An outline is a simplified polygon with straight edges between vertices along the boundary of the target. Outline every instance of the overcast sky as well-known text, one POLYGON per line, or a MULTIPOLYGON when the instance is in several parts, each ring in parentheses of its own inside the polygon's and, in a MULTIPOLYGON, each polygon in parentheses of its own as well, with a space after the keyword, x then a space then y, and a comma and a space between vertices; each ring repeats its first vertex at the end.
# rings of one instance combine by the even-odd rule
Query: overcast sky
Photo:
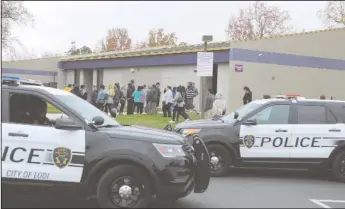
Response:
MULTIPOLYGON (((100 1, 88 2, 81 2, 66 1, 56 2, 42 1, 38 2, 32 1, 24 2, 24 4, 34 16, 35 20, 33 26, 14 26, 12 31, 14 36, 22 42, 24 49, 18 46, 16 46, 18 53, 34 53, 40 55, 45 52, 57 52, 62 53, 68 50, 72 41, 76 41, 78 46, 87 45, 93 49, 96 45, 97 41, 106 35, 107 29, 114 27, 120 27, 127 28, 134 43, 137 41, 144 40, 147 36, 148 30, 152 28, 163 28, 169 32, 176 32, 179 40, 192 44, 200 42, 202 35, 207 34, 213 35, 215 41, 227 40, 225 30, 230 16, 237 13, 239 9, 249 5, 253 2, 235 2, 218 2, 214 1, 204 2, 190 2, 186 1, 166 2, 150 2, 146 1, 140 2, 124 2, 114 1, 104 2, 100 1)), ((298 29, 315 30, 324 28, 322 23, 317 17, 315 12, 324 7, 325 3, 321 1, 309 2, 298 1, 292 2, 273 2, 266 3, 276 5, 285 10, 289 11, 292 18, 292 24, 298 29)))

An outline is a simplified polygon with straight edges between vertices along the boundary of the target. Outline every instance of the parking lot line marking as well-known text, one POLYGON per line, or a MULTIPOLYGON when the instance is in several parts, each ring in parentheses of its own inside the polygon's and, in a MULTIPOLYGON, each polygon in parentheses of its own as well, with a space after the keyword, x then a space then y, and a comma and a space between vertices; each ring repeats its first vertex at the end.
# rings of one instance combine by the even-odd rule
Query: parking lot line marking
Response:
POLYGON ((309 199, 310 201, 324 208, 333 208, 323 203, 345 203, 345 200, 321 200, 313 199, 309 199))
POLYGON ((319 206, 323 208, 332 208, 327 205, 323 203, 318 200, 313 199, 309 199, 309 201, 313 202, 313 203, 318 205, 319 206))

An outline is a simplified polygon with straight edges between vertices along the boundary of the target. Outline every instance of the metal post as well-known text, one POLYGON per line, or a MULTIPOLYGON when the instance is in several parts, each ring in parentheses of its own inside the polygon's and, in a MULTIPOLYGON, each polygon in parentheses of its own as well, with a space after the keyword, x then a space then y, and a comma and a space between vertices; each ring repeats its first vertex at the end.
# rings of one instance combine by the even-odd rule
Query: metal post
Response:
MULTIPOLYGON (((200 78, 200 93, 199 91, 200 97, 200 108, 201 118, 204 119, 205 119, 205 104, 207 92, 207 77, 203 76, 201 77, 200 78)), ((204 51, 207 52, 207 43, 205 40, 204 45, 204 51)))

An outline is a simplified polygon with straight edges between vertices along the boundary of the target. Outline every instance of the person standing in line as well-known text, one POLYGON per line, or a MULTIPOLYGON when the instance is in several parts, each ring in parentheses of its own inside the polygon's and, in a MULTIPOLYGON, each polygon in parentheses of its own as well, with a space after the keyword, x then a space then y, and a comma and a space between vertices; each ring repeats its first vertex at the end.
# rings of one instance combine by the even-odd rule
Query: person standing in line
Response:
POLYGON ((103 107, 105 103, 105 93, 106 95, 105 88, 105 87, 102 83, 100 86, 100 89, 99 89, 96 101, 97 105, 98 108, 103 111, 103 107))
POLYGON ((142 88, 143 87, 139 86, 136 88, 138 89, 133 92, 133 97, 134 105, 137 111, 137 114, 142 114, 143 109, 142 111, 141 100, 143 95, 142 88))
POLYGON ((144 106, 146 102, 146 95, 143 89, 144 88, 142 85, 141 89, 142 95, 141 93, 140 102, 140 112, 139 110, 140 114, 146 113, 144 111, 144 106))
POLYGON ((113 104, 112 108, 118 109, 118 104, 119 106, 120 100, 121 92, 119 83, 115 83, 114 86, 114 93, 113 100, 113 104))
POLYGON ((147 101, 146 103, 146 96, 148 91, 147 88, 146 84, 145 83, 142 87, 142 91, 144 95, 144 99, 145 97, 143 104, 143 109, 144 113, 148 112, 146 110, 147 101))
POLYGON ((68 84, 67 87, 64 88, 64 91, 71 92, 72 88, 73 88, 72 84, 68 84))
POLYGON ((160 84, 158 81, 156 84, 156 87, 155 87, 157 90, 157 96, 156 107, 159 107, 160 99, 161 97, 160 84))
POLYGON ((252 100, 252 93, 250 89, 248 88, 250 87, 245 86, 243 89, 245 93, 242 99, 243 101, 243 103, 244 105, 250 103, 252 100))
POLYGON ((77 96, 81 98, 82 98, 80 89, 79 85, 75 85, 71 91, 71 93, 72 93, 77 96))
POLYGON ((104 101, 105 99, 104 109, 103 111, 109 115, 111 115, 111 109, 113 102, 113 96, 112 89, 110 88, 107 89, 109 90, 105 90, 105 94, 104 101))
POLYGON ((210 89, 208 89, 208 92, 206 96, 205 107, 204 112, 205 110, 206 116, 206 118, 209 118, 209 114, 211 109, 212 109, 214 100, 215 100, 215 96, 216 95, 212 94, 212 90, 210 89))
POLYGON ((97 102, 96 102, 98 94, 98 91, 97 86, 93 85, 92 89, 91 98, 91 104, 93 104, 96 108, 97 106, 97 102))
POLYGON ((171 86, 168 86, 166 89, 166 90, 163 96, 163 117, 171 117, 171 106, 172 106, 174 101, 173 96, 172 89, 171 91, 171 86))
POLYGON ((86 87, 84 84, 80 86, 81 99, 82 98, 85 100, 89 99, 88 98, 88 93, 86 89, 86 87))
POLYGON ((150 114, 151 110, 150 104, 149 106, 151 99, 152 101, 152 87, 148 87, 148 89, 146 95, 146 99, 145 112, 146 114, 150 114))
POLYGON ((195 92, 191 82, 189 82, 187 87, 186 90, 186 102, 185 107, 187 110, 191 110, 194 109, 194 103, 193 105, 194 95, 195 92))
POLYGON ((123 86, 120 90, 120 105, 119 114, 123 114, 124 109, 126 102, 126 95, 125 97, 126 93, 125 86, 123 86))
POLYGON ((158 91, 155 84, 153 84, 151 89, 150 92, 150 96, 148 102, 148 114, 154 115, 157 114, 157 105, 158 95, 158 91))
POLYGON ((173 113, 174 105, 174 100, 176 93, 176 89, 175 85, 172 89, 173 101, 170 108, 171 113, 173 113))
POLYGON ((130 83, 128 85, 126 97, 127 97, 127 115, 133 115, 134 111, 134 103, 133 98, 132 96, 134 91, 132 87, 134 86, 130 83))

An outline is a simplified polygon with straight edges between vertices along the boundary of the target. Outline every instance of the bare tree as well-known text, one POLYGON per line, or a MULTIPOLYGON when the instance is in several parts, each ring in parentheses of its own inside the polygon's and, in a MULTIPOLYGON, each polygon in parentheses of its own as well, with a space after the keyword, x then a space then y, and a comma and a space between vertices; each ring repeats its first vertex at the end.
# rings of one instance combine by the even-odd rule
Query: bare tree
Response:
POLYGON ((238 15, 234 15, 230 18, 228 26, 226 31, 229 36, 231 40, 244 40, 249 39, 260 38, 283 34, 290 32, 292 27, 287 24, 291 18, 288 12, 282 10, 275 6, 270 6, 263 2, 257 1, 249 7, 244 9, 240 9, 238 15))
POLYGON ((131 49, 132 41, 130 37, 129 38, 128 30, 125 28, 111 28, 113 29, 109 29, 106 37, 100 41, 99 46, 101 52, 119 51, 131 49))
POLYGON ((343 1, 328 1, 326 4, 325 8, 319 11, 318 11, 317 15, 318 15, 320 19, 322 19, 325 24, 328 28, 331 28, 339 26, 345 26, 345 2, 343 1))
POLYGON ((23 2, 24 1, 2 1, 1 4, 1 17, 2 25, 1 23, 2 35, 2 47, 5 48, 9 47, 10 44, 13 39, 9 38, 11 37, 11 26, 14 24, 26 24, 30 21, 33 21, 33 17, 31 13, 24 7, 23 2))

